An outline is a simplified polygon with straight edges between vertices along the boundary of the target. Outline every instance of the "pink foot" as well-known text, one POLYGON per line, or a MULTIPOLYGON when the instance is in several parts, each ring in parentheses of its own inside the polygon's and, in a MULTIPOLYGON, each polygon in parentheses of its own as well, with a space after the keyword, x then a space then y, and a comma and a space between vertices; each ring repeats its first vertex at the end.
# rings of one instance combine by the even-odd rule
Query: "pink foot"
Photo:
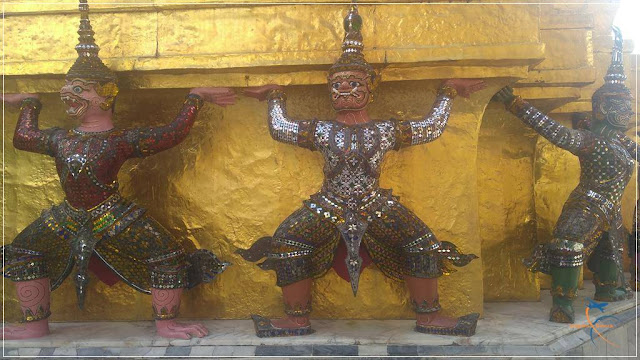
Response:
POLYGON ((457 323, 458 319, 456 318, 445 316, 438 314, 420 314, 417 318, 417 324, 424 326, 435 326, 447 328, 453 328, 457 323))
POLYGON ((179 323, 172 319, 170 320, 155 320, 158 335, 166 338, 189 339, 193 336, 198 337, 203 337, 208 335, 208 330, 201 324, 189 324, 179 323))
POLYGON ((37 321, 29 322, 21 325, 5 325, 3 328, 4 340, 19 340, 23 339, 36 338, 45 336, 49 334, 48 319, 45 319, 37 321))
POLYGON ((305 327, 310 325, 310 320, 306 317, 298 317, 288 316, 284 318, 270 320, 272 325, 275 327, 283 329, 292 329, 305 327))

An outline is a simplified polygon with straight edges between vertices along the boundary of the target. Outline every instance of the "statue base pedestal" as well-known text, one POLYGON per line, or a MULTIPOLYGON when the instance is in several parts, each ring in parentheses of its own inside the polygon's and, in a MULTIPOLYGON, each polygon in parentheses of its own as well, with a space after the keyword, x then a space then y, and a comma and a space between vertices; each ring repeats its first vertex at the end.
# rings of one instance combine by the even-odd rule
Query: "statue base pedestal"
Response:
POLYGON ((385 356, 448 356, 478 355, 490 358, 497 355, 514 356, 552 356, 556 355, 593 356, 635 355, 638 339, 636 329, 637 317, 636 298, 607 304, 603 312, 595 308, 588 309, 590 318, 604 338, 593 332, 593 343, 584 308, 588 302, 585 298, 593 295, 593 284, 585 282, 585 286, 575 303, 576 324, 558 324, 547 321, 551 300, 548 290, 543 292, 541 302, 497 302, 485 304, 484 317, 478 323, 476 335, 468 338, 427 335, 413 332, 414 320, 312 320, 316 334, 299 337, 271 338, 259 338, 255 336, 252 320, 209 320, 202 323, 209 328, 210 336, 188 340, 170 340, 156 337, 153 322, 111 322, 51 323, 51 336, 38 339, 19 341, 4 341, 4 356, 163 356, 187 357, 210 356, 385 356), (611 314, 617 318, 596 320, 611 314))

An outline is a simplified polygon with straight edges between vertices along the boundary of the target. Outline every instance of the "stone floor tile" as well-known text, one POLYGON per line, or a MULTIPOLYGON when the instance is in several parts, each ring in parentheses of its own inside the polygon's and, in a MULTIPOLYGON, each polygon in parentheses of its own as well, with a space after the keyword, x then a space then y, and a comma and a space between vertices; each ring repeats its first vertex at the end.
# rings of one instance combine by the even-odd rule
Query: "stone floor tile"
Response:
POLYGON ((256 353, 256 346, 216 346, 213 352, 213 356, 254 356, 256 353))
POLYGON ((387 350, 387 345, 370 344, 371 345, 359 345, 358 348, 358 356, 386 356, 388 355, 387 350))
MULTIPOLYGON (((152 351, 153 347, 130 347, 128 348, 120 348, 119 351, 119 355, 122 356, 142 356, 149 355, 152 351)), ((160 349, 162 350, 162 354, 164 355, 164 349, 160 349)))
POLYGON ((312 351, 312 356, 358 356, 358 345, 314 345, 312 351))
POLYGON ((18 348, 16 348, 4 347, 2 350, 2 356, 15 356, 19 355, 19 353, 18 348))
POLYGON ((218 346, 195 346, 191 348, 190 356, 212 356, 214 351, 214 349, 218 346))
POLYGON ((40 354, 41 349, 39 348, 19 348, 18 351, 18 355, 23 356, 39 356, 40 354))
POLYGON ((182 357, 183 356, 185 357, 190 355, 191 351, 191 346, 172 346, 166 348, 165 355, 168 356, 182 357))
POLYGON ((302 345, 295 346, 265 345, 261 345, 256 347, 255 354, 257 356, 312 356, 312 346, 302 345))
POLYGON ((55 356, 77 356, 77 352, 76 348, 56 348, 53 353, 52 355, 55 356))
POLYGON ((52 347, 42 347, 44 348, 40 348, 39 356, 52 356, 56 348, 52 347))
POLYGON ((90 356, 119 356, 119 349, 115 348, 95 347, 90 347, 88 348, 76 348, 77 356, 85 357, 90 356))
POLYGON ((418 354, 418 347, 415 345, 388 345, 387 352, 388 350, 388 355, 393 356, 417 356, 418 354))

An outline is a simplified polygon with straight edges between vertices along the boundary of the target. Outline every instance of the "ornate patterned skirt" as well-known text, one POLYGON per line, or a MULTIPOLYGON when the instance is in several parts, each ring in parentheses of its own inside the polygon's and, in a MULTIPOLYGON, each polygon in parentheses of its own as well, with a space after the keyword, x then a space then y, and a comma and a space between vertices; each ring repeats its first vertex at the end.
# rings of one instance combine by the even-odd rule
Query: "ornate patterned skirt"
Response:
POLYGON ((577 188, 570 196, 563 208, 554 230, 553 239, 550 243, 538 245, 529 258, 524 260, 524 264, 533 272, 542 272, 550 275, 550 266, 567 267, 581 266, 590 257, 609 259, 621 263, 624 234, 620 206, 613 204, 596 193, 577 188))
MULTIPOLYGON (((472 254, 466 255, 461 253, 453 243, 438 241, 430 229, 411 211, 399 203, 397 199, 389 194, 383 198, 380 204, 359 215, 367 224, 362 237, 362 243, 373 261, 385 275, 393 279, 402 280, 406 276, 433 278, 455 271, 451 265, 464 266, 477 257, 472 254)), ((319 277, 331 268, 338 244, 345 237, 341 233, 341 225, 344 221, 340 213, 333 211, 325 211, 328 207, 318 210, 320 205, 316 195, 286 219, 276 231, 273 237, 264 237, 255 242, 250 249, 238 251, 246 260, 255 262, 265 257, 268 258, 259 265, 263 270, 276 270, 278 286, 284 286, 308 278, 319 277)))
POLYGON ((214 254, 206 250, 186 249, 140 207, 115 194, 101 204, 89 210, 75 209, 66 201, 45 211, 16 237, 12 243, 3 247, 4 257, 4 276, 15 281, 22 281, 41 278, 50 278, 52 290, 58 287, 76 267, 75 281, 80 305, 88 281, 87 272, 91 256, 97 256, 122 280, 138 291, 150 293, 151 288, 177 288, 192 287, 200 283, 209 281, 224 270, 227 264, 220 262, 214 254))

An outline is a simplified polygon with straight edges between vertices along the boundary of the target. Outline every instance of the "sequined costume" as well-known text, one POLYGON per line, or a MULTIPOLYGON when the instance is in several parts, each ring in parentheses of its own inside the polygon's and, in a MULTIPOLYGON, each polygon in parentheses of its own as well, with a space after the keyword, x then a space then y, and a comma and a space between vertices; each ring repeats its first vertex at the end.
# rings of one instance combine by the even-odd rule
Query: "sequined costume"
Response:
POLYGON ((550 244, 540 245, 526 264, 534 271, 549 272, 549 266, 568 267, 580 266, 593 253, 594 257, 617 262, 621 278, 622 276, 621 257, 624 239, 621 211, 621 197, 633 173, 637 151, 637 144, 625 134, 631 112, 630 91, 623 85, 626 79, 622 58, 622 36, 619 30, 614 27, 615 37, 611 63, 605 77, 605 83, 593 95, 591 129, 571 129, 564 127, 540 112, 519 97, 514 97, 507 108, 529 126, 558 147, 564 149, 579 157, 581 172, 579 184, 570 195, 564 206, 554 230, 554 241, 550 244), (603 232, 607 232, 607 236, 600 236, 603 232))
POLYGON ((579 157, 581 171, 580 182, 567 199, 554 230, 553 239, 550 243, 537 246, 532 255, 525 263, 531 271, 540 271, 552 275, 551 295, 553 299, 550 314, 550 321, 568 323, 575 322, 575 313, 572 300, 576 297, 581 265, 587 260, 587 267, 593 272, 596 291, 593 298, 599 301, 619 301, 629 296, 629 288, 625 281, 622 266, 622 256, 624 237, 621 212, 621 199, 636 164, 637 144, 624 134, 632 114, 630 90, 624 85, 625 78, 622 57, 622 34, 614 27, 615 38, 611 64, 605 77, 605 84, 594 93, 592 99, 592 118, 587 128, 573 129, 562 126, 517 96, 507 86, 495 96, 506 104, 507 108, 526 124, 555 145, 579 157))
POLYGON ((354 294, 357 290, 362 261, 358 251, 363 243, 375 264, 389 277, 401 280, 406 275, 432 278, 454 271, 449 265, 464 266, 476 256, 461 254, 453 244, 439 241, 428 227, 412 212, 401 204, 391 191, 379 187, 381 164, 386 152, 408 146, 424 144, 438 138, 446 126, 455 92, 452 88, 444 87, 439 91, 431 112, 424 119, 417 121, 378 121, 350 126, 334 121, 298 121, 288 118, 284 93, 278 90, 270 92, 268 100, 269 128, 274 140, 322 152, 324 159, 324 181, 321 191, 315 194, 281 224, 272 237, 262 238, 243 256, 253 262, 266 255, 267 260, 260 265, 264 269, 274 269, 277 274, 277 285, 283 286, 308 278, 322 276, 330 267, 338 244, 341 239, 345 242, 347 250, 346 263, 354 294))
MULTIPOLYGON (((638 250, 639 248, 638 243, 638 239, 640 235, 640 221, 638 221, 640 202, 638 198, 634 212, 633 226, 631 231, 628 237, 628 255, 630 259, 630 264, 629 268, 630 272, 630 279, 629 283, 630 287, 636 291, 640 288, 638 281, 640 278, 638 275, 638 263, 639 257, 638 250)), ((640 180, 640 177, 637 178, 640 180)))
POLYGON ((575 130, 562 126, 518 97, 509 109, 524 122, 555 145, 569 151, 579 158, 581 169, 580 183, 572 192, 564 206, 553 233, 554 241, 550 244, 540 245, 536 250, 534 256, 526 262, 531 270, 549 273, 549 265, 578 267, 591 255, 598 244, 598 240, 603 231, 608 232, 608 240, 599 247, 599 251, 593 255, 619 261, 621 254, 623 235, 621 211, 621 200, 623 192, 632 175, 634 165, 635 143, 621 133, 616 139, 599 136, 588 130, 575 130))
POLYGON ((640 199, 636 201, 636 206, 634 212, 633 225, 632 230, 629 236, 628 249, 628 255, 633 263, 635 263, 635 258, 638 254, 638 248, 639 250, 638 242, 638 238, 640 235, 640 221, 638 221, 639 212, 640 204, 640 199))
POLYGON ((26 99, 23 103, 14 137, 14 146, 19 149, 48 155, 54 157, 61 184, 66 195, 65 202, 42 212, 40 217, 21 232, 10 245, 3 246, 5 276, 15 281, 50 278, 52 290, 57 288, 76 266, 75 282, 81 307, 88 282, 87 266, 91 256, 96 255, 123 280, 138 291, 150 293, 150 287, 162 289, 191 287, 208 280, 224 269, 224 264, 218 262, 213 254, 205 250, 189 253, 159 224, 146 213, 145 209, 122 197, 118 191, 117 173, 126 159, 148 156, 177 145, 186 137, 194 122, 202 101, 197 95, 189 95, 176 119, 167 126, 91 133, 53 128, 42 130, 38 129, 38 116, 41 106, 37 99, 26 99))
POLYGON ((16 149, 53 156, 65 197, 63 202, 46 210, 17 236, 12 243, 2 247, 4 276, 15 282, 26 327, 20 330, 9 327, 8 335, 16 339, 41 336, 49 332, 47 318, 50 314, 50 291, 57 288, 75 268, 74 280, 79 308, 83 308, 89 280, 88 270, 92 269, 99 278, 110 284, 118 277, 136 290, 152 295, 153 312, 159 335, 167 337, 204 336, 201 325, 179 325, 172 320, 177 317, 182 289, 210 281, 227 267, 212 252, 186 247, 146 213, 145 209, 122 197, 118 190, 117 175, 124 162, 131 158, 149 156, 177 145, 187 136, 203 103, 200 95, 190 94, 174 121, 164 126, 116 131, 110 123, 118 90, 116 75, 102 62, 89 18, 88 0, 79 0, 80 19, 76 49, 78 57, 67 73, 59 96, 68 107, 67 114, 84 126, 93 119, 98 127, 109 130, 94 132, 53 128, 41 130, 38 125, 38 118, 42 105, 34 96, 23 99, 13 141, 16 149))

